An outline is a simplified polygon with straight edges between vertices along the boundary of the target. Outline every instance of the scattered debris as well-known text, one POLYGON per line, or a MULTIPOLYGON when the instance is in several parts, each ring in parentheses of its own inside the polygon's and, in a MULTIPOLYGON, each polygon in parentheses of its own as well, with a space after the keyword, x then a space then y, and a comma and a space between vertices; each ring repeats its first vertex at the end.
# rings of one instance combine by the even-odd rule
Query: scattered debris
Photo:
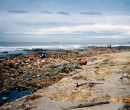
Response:
POLYGON ((40 95, 32 94, 33 95, 29 95, 24 98, 28 101, 29 100, 34 100, 39 98, 43 96, 40 95))

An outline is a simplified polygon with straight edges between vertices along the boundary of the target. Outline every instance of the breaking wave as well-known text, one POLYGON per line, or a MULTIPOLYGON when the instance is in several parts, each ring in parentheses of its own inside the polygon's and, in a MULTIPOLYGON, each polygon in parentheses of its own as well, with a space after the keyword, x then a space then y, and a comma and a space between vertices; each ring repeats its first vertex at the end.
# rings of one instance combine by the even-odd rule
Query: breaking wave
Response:
POLYGON ((44 49, 53 50, 57 49, 70 50, 79 49, 84 46, 78 45, 58 45, 56 46, 29 46, 15 47, 8 47, 0 46, 0 52, 5 52, 18 51, 28 50, 39 49, 44 49))

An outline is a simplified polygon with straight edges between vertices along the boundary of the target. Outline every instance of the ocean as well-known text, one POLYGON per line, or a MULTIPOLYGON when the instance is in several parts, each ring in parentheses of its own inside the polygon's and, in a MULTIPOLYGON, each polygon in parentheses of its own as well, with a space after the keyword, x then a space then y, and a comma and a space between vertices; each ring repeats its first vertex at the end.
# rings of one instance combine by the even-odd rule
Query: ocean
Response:
POLYGON ((91 46, 102 46, 106 47, 110 45, 113 47, 118 46, 130 46, 130 43, 128 42, 0 42, 0 57, 7 56, 7 55, 20 54, 26 54, 26 51, 25 50, 41 49, 55 50, 59 49, 68 50, 80 49, 87 48, 91 46))

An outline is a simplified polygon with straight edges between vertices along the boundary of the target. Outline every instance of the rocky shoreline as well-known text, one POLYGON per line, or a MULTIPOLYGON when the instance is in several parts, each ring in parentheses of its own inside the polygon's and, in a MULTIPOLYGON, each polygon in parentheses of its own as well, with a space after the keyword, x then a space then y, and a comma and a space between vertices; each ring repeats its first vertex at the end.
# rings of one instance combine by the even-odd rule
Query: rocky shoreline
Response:
MULTIPOLYGON (((36 92, 37 90, 45 88, 57 83, 58 82, 63 78, 67 76, 69 76, 75 74, 77 70, 78 70, 82 71, 83 69, 82 65, 80 65, 79 61, 82 60, 86 60, 89 62, 93 62, 98 59, 94 58, 86 59, 93 56, 103 55, 102 54, 114 53, 123 52, 118 50, 117 50, 114 48, 97 47, 89 51, 79 51, 75 52, 71 51, 56 53, 47 53, 47 57, 42 59, 40 55, 42 54, 36 54, 34 55, 34 59, 32 60, 29 59, 29 55, 19 56, 14 56, 2 58, 0 58, 0 71, 1 75, 0 90, 0 94, 8 94, 9 92, 9 90, 14 89, 22 90, 31 89, 32 93, 36 92)), ((94 68, 98 69, 101 66, 96 64, 94 68)), ((112 66, 116 65, 112 62, 110 62, 110 65, 112 66)), ((107 61, 103 60, 105 61, 101 63, 104 65, 107 61)))

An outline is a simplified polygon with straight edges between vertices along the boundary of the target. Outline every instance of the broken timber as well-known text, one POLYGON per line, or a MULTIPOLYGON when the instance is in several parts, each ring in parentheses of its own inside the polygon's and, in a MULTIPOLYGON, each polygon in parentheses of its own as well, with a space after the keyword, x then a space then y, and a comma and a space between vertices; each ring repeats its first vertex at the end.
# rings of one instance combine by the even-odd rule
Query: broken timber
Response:
POLYGON ((91 87, 92 87, 96 84, 104 84, 102 83, 98 83, 90 82, 90 83, 78 84, 77 82, 76 87, 82 86, 86 84, 88 84, 90 88, 91 87))
POLYGON ((107 104, 111 103, 108 101, 104 101, 106 102, 101 102, 93 103, 85 104, 81 104, 77 106, 69 107, 67 109, 63 109, 65 110, 76 109, 77 108, 90 107, 98 105, 107 104))

